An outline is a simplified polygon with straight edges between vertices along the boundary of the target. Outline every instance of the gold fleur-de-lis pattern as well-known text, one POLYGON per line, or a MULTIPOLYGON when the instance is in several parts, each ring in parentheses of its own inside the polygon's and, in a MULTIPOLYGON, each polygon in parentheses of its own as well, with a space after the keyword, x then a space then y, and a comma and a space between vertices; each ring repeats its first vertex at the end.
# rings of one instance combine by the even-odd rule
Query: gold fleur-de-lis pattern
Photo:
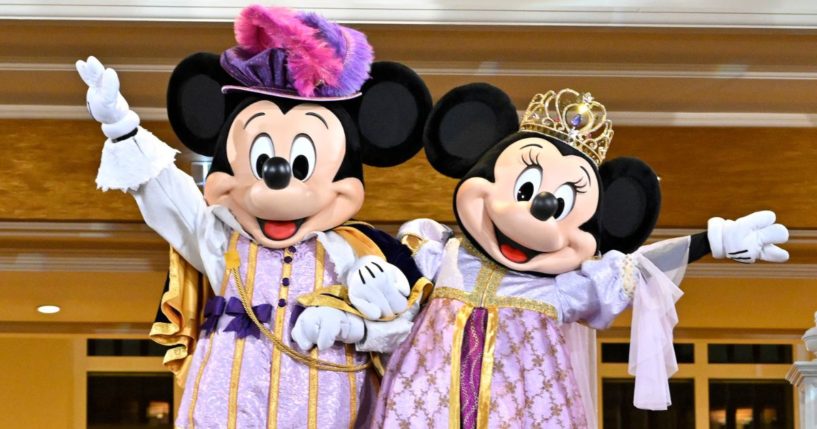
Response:
POLYGON ((564 339, 555 323, 549 318, 539 313, 521 309, 506 308, 500 310, 495 352, 495 359, 491 390, 491 412, 487 427, 497 428, 585 428, 587 425, 580 395, 572 373, 564 339))
POLYGON ((434 299, 414 321, 417 327, 390 359, 390 366, 396 367, 396 371, 389 370, 382 383, 381 398, 389 398, 379 404, 376 412, 375 427, 391 428, 448 427, 452 349, 452 339, 454 335, 456 316, 463 303, 445 299, 434 299))

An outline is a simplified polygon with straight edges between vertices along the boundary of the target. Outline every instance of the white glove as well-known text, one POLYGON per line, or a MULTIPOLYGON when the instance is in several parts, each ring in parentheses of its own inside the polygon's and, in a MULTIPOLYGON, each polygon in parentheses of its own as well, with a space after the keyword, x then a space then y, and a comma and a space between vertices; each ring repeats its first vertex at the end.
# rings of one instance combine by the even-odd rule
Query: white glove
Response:
POLYGON ((410 292, 410 287, 404 274, 395 266, 376 256, 365 256, 356 261, 347 274, 346 279, 350 301, 363 315, 370 319, 375 320, 379 319, 383 316, 390 317, 397 313, 404 311, 407 307, 407 297, 410 292))
POLYGON ((359 317, 334 308, 326 307, 307 307, 299 316, 291 332, 291 337, 303 351, 307 351, 317 344, 318 350, 324 350, 330 347, 337 341, 341 341, 345 343, 355 343, 363 339, 365 331, 363 320, 359 317))
POLYGON ((119 79, 114 69, 106 68, 94 57, 90 56, 87 61, 77 60, 76 66, 81 78, 89 87, 86 96, 86 104, 92 118, 102 124, 103 133, 110 139, 115 139, 123 136, 136 129, 139 124, 139 116, 129 108, 128 103, 119 92, 119 79))
POLYGON ((733 221, 717 217, 709 220, 707 235, 714 258, 728 258, 743 263, 753 263, 757 260, 773 262, 785 262, 790 258, 787 251, 775 245, 785 243, 789 237, 787 227, 775 223, 775 213, 771 211, 759 211, 733 221))

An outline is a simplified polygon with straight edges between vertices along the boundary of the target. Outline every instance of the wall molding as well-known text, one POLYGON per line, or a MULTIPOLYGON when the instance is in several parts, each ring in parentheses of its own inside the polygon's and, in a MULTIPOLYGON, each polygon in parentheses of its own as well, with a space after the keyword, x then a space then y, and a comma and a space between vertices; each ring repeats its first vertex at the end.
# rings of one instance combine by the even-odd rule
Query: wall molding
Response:
MULTIPOLYGON (((519 63, 508 63, 504 66, 494 61, 477 62, 420 62, 411 65, 414 71, 423 76, 462 76, 551 78, 556 77, 585 78, 665 79, 760 80, 786 81, 790 80, 803 81, 817 80, 817 72, 812 70, 783 70, 772 67, 759 68, 741 64, 723 64, 716 67, 690 64, 618 64, 612 63, 592 64, 538 63, 533 64, 519 63)), ((61 63, 0 62, 0 72, 64 72, 77 73, 74 64, 61 63)), ((113 63, 105 65, 123 73, 148 73, 171 74, 176 65, 152 64, 113 63)))
MULTIPOLYGON (((144 224, 105 223, 33 222, 0 222, 0 267, 0 271, 27 272, 161 272, 166 270, 168 258, 165 242, 144 224)), ((727 278, 812 279, 817 278, 817 264, 775 264, 763 263, 746 266, 728 262, 722 263, 701 262, 690 265, 686 277, 727 278)), ((817 230, 792 230, 789 244, 817 249, 817 230)), ((658 228, 650 240, 658 240, 700 232, 695 229, 672 229, 658 228)), ((396 232, 398 225, 377 225, 390 233, 396 232)))
MULTIPOLYGON (((389 24, 529 25, 627 27, 795 28, 817 28, 817 9, 810 0, 783 0, 772 2, 757 0, 717 0, 692 2, 680 0, 633 0, 612 2, 600 0, 578 2, 563 0, 532 2, 521 0, 506 0, 499 6, 491 0, 420 0, 408 3, 383 1, 341 2, 329 0, 311 0, 305 1, 283 0, 277 5, 309 9, 341 22, 389 24)), ((160 21, 219 22, 232 21, 243 6, 254 3, 250 0, 233 1, 229 6, 214 0, 192 0, 181 3, 168 0, 116 0, 102 3, 94 0, 41 0, 36 2, 28 0, 0 1, 0 19, 160 21)))
MULTIPOLYGON (((617 126, 687 127, 754 127, 799 128, 817 127, 817 113, 771 113, 749 112, 656 112, 612 111, 607 113, 617 126)), ((26 105, 6 104, 0 106, 0 119, 39 119, 62 120, 91 120, 85 106, 37 105, 26 105)), ((143 121, 167 121, 166 108, 150 107, 137 107, 132 107, 140 116, 143 121)), ((525 112, 519 111, 520 116, 525 112)))

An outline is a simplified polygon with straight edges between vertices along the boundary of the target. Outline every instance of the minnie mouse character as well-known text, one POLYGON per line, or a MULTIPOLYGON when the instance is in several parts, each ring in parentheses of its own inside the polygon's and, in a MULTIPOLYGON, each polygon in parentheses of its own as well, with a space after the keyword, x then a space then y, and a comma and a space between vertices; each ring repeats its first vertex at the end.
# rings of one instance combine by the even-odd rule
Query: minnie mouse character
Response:
POLYGON ((358 350, 381 350, 406 337, 411 323, 395 317, 416 301, 425 285, 408 249, 386 234, 362 223, 349 223, 364 201, 362 164, 391 167, 410 158, 420 149, 422 128, 432 103, 423 81, 407 67, 394 63, 372 63, 373 51, 363 34, 311 14, 253 5, 242 12, 235 25, 237 46, 219 55, 198 52, 177 65, 169 81, 167 106, 170 123, 181 141, 196 153, 214 157, 202 195, 191 178, 174 166, 175 151, 138 125, 139 119, 120 94, 117 74, 92 57, 77 63, 79 73, 88 86, 87 101, 91 115, 100 122, 107 137, 96 182, 101 189, 118 189, 133 194, 146 222, 212 284, 215 296, 206 303, 199 341, 196 289, 183 286, 186 271, 171 271, 169 290, 163 295, 162 310, 171 322, 153 329, 160 340, 176 346, 166 358, 178 372, 188 375, 175 427, 300 427, 345 428, 364 420, 374 393, 365 376, 370 360, 358 350))
POLYGON ((375 427, 448 427, 452 428, 535 427, 561 428, 590 426, 594 411, 580 385, 582 356, 576 356, 559 328, 578 322, 601 330, 633 302, 630 371, 636 376, 635 405, 646 409, 665 409, 670 402, 667 378, 677 369, 672 346, 672 327, 678 322, 673 304, 680 296, 679 284, 687 264, 708 253, 746 263, 760 259, 782 263, 789 254, 772 244, 787 241, 786 227, 776 224, 773 212, 759 212, 734 221, 712 218, 707 232, 640 247, 654 229, 660 206, 659 182, 648 165, 632 157, 603 162, 614 133, 604 107, 588 95, 568 89, 534 96, 520 124, 514 107, 505 93, 487 84, 473 84, 453 89, 435 105, 425 129, 425 148, 431 165, 441 173, 461 179, 453 195, 453 210, 464 237, 454 238, 450 229, 426 218, 406 223, 400 230, 401 239, 412 248, 421 272, 436 283, 429 302, 416 320, 411 334, 392 356, 383 382, 374 422, 375 427))

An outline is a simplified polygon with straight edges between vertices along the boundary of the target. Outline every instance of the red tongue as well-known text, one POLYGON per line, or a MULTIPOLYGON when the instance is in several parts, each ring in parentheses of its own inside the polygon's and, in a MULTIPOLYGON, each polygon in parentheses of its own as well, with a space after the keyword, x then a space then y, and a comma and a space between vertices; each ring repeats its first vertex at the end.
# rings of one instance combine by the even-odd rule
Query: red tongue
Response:
POLYGON ((291 221, 265 221, 264 224, 263 229, 266 236, 274 240, 283 240, 293 236, 297 229, 295 222, 291 221))
POLYGON ((508 259, 513 262, 518 263, 522 263, 527 262, 528 258, 526 254, 520 250, 507 244, 502 244, 499 246, 502 254, 508 259))

